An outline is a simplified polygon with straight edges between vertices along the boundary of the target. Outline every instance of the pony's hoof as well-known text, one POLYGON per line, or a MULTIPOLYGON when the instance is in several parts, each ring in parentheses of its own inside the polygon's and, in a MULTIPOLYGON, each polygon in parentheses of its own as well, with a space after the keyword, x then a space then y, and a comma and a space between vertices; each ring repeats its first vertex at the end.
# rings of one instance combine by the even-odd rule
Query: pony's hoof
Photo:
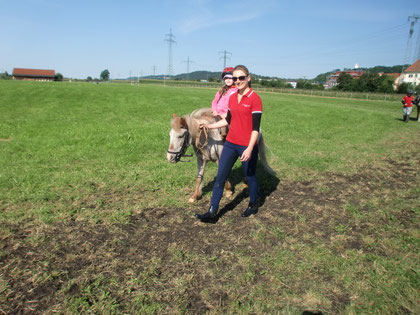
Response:
POLYGON ((190 198, 189 198, 188 202, 191 203, 193 203, 197 201, 197 199, 192 197, 190 198))
POLYGON ((233 194, 230 190, 229 192, 226 192, 225 195, 226 198, 231 198, 233 194))

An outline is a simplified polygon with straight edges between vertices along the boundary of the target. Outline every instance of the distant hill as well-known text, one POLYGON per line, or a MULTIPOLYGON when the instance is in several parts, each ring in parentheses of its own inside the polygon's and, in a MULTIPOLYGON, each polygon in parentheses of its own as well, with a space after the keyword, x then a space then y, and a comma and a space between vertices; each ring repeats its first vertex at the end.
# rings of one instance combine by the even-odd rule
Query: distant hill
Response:
MULTIPOLYGON (((185 73, 172 76, 166 76, 166 78, 169 78, 173 80, 186 80, 195 81, 199 80, 216 81, 220 81, 221 79, 222 72, 213 72, 207 71, 201 70, 203 71, 197 71, 189 73, 190 74, 185 73)), ((156 76, 150 75, 152 76, 144 76, 140 78, 146 79, 150 79, 163 80, 163 75, 154 75, 156 76)), ((262 79, 270 79, 274 77, 271 77, 263 76, 251 73, 251 75, 255 80, 262 79)), ((136 78, 130 78, 133 79, 138 79, 136 78)))
MULTIPOLYGON (((221 79, 221 72, 200 71, 196 71, 188 74, 186 73, 170 76, 166 76, 164 77, 168 78, 172 80, 192 80, 190 81, 205 80, 212 81, 221 79)), ((164 76, 164 75, 148 75, 150 76, 146 76, 140 77, 143 79, 148 79, 163 80, 164 76)))
MULTIPOLYGON (((170 76, 165 76, 168 79, 174 80, 191 81, 195 81, 206 80, 210 82, 220 81, 222 72, 214 72, 202 70, 200 71, 195 71, 188 74, 186 73, 170 76)), ((376 73, 401 73, 403 68, 410 66, 408 65, 398 65, 394 66, 377 66, 369 68, 359 68, 367 72, 376 73)), ((310 81, 312 81, 323 84, 327 81, 327 77, 331 74, 337 71, 339 71, 342 69, 337 69, 331 71, 320 74, 310 81)), ((251 73, 254 80, 265 79, 263 80, 281 79, 277 77, 272 77, 259 75, 251 73)), ((142 76, 141 79, 147 79, 162 80, 164 79, 164 75, 156 75, 142 76)), ((137 77, 130 77, 132 78, 127 78, 127 80, 137 80, 137 77)), ((291 79, 281 78, 288 80, 299 80, 297 79, 291 79)))

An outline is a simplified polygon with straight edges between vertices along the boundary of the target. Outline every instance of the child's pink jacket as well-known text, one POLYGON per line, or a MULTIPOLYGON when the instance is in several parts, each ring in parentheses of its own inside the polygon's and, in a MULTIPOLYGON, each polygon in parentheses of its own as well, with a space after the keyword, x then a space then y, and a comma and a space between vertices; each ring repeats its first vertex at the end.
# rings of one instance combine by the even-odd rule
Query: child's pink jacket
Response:
POLYGON ((230 88, 221 98, 219 92, 217 92, 212 103, 212 110, 217 112, 220 115, 226 114, 228 110, 229 99, 232 94, 236 93, 238 89, 236 88, 230 88))

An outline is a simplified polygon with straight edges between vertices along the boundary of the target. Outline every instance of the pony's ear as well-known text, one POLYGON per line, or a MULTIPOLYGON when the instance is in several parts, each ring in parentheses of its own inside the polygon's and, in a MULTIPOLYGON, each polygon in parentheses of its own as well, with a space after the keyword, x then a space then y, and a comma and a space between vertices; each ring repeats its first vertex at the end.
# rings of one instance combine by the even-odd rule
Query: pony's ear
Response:
POLYGON ((186 128, 184 129, 188 129, 188 127, 186 119, 183 117, 181 117, 181 122, 180 120, 181 127, 186 128))

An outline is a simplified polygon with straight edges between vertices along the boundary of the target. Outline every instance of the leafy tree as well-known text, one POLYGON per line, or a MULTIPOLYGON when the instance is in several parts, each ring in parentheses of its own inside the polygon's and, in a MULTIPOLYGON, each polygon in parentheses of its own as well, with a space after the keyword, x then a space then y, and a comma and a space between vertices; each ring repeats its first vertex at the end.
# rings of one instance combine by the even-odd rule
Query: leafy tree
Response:
POLYGON ((9 80, 11 79, 11 77, 6 70, 4 73, 0 74, 0 79, 9 80))
POLYGON ((394 91, 394 87, 393 87, 395 79, 394 78, 394 77, 386 75, 383 75, 378 79, 377 92, 386 93, 393 93, 394 91))
POLYGON ((405 69, 411 65, 397 65, 395 66, 390 67, 386 66, 377 66, 367 69, 372 73, 400 73, 405 69))
POLYGON ((358 86, 357 90, 361 92, 376 92, 378 87, 379 75, 377 74, 372 73, 368 72, 369 73, 363 73, 357 81, 358 81, 357 88, 358 86))
POLYGON ((110 72, 106 69, 102 71, 100 75, 101 80, 106 81, 108 81, 110 76, 110 72))
POLYGON ((57 73, 54 78, 54 81, 61 81, 59 82, 63 81, 63 75, 61 73, 57 73))
MULTIPOLYGON (((263 78, 258 82, 262 85, 261 86, 269 87, 286 88, 290 88, 292 87, 286 80, 277 78, 270 78, 272 79, 267 78, 263 78)), ((257 82, 259 81, 257 80, 256 80, 257 82)))
POLYGON ((312 89, 312 85, 310 81, 301 79, 297 81, 297 83, 296 88, 301 89, 312 89))
POLYGON ((88 82, 91 82, 93 80, 91 76, 88 76, 87 79, 88 82))
POLYGON ((326 87, 322 84, 316 84, 312 85, 312 88, 316 90, 324 90, 325 88, 326 87))
POLYGON ((411 89, 412 91, 413 89, 413 88, 412 84, 405 82, 401 84, 400 84, 397 89, 397 93, 403 94, 407 93, 407 91, 411 89))
POLYGON ((342 72, 337 79, 337 89, 345 91, 353 91, 354 89, 354 81, 353 77, 349 74, 344 72, 342 72))

